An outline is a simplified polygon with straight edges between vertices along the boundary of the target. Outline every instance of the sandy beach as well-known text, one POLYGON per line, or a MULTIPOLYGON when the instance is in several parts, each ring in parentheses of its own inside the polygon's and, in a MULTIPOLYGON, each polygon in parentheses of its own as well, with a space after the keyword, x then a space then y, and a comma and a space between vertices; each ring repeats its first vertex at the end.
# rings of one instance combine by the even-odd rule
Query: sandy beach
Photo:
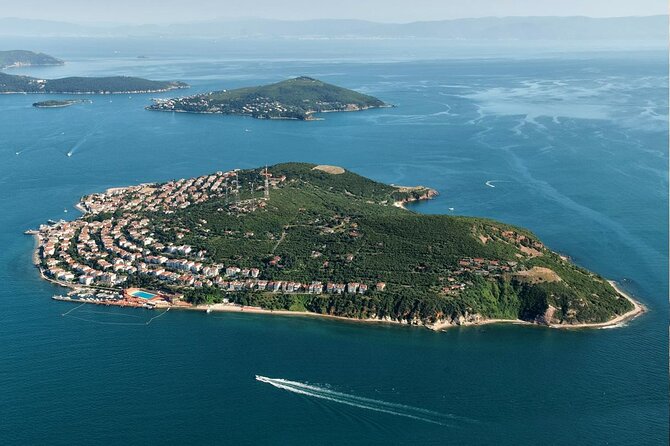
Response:
POLYGON ((344 321, 359 323, 375 323, 401 325, 411 326, 412 324, 389 319, 375 319, 371 318, 363 319, 354 318, 303 311, 275 310, 270 310, 252 306, 242 306, 235 304, 221 304, 203 305, 192 307, 178 307, 182 309, 200 311, 224 312, 243 313, 292 316, 323 318, 344 321))

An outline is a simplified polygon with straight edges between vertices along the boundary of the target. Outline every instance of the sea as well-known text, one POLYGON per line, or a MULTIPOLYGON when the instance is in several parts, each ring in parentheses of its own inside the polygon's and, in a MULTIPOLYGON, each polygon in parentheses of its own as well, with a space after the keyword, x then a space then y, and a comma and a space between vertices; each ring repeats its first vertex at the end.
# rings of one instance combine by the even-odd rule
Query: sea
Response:
POLYGON ((2 95, 0 101, 0 441, 4 445, 210 444, 327 445, 451 444, 496 445, 667 445, 668 439, 668 55, 662 44, 434 41, 430 40, 275 40, 3 38, 1 48, 42 51, 68 61, 65 66, 13 68, 12 73, 43 77, 128 75, 189 82, 191 89, 166 93, 85 96, 93 101, 58 109, 33 109, 32 102, 72 96, 2 95), (576 263, 616 282, 647 306, 648 313, 617 328, 566 331, 530 326, 492 325, 433 332, 423 328, 278 316, 109 308, 52 301, 63 289, 41 280, 31 260, 35 240, 22 233, 51 219, 75 219, 81 214, 73 207, 81 196, 113 187, 197 176, 221 170, 262 166, 289 160, 341 166, 379 181, 401 185, 425 185, 441 192, 437 199, 411 206, 413 212, 487 217, 529 228, 552 249, 570 257, 576 263), (379 97, 396 108, 327 114, 322 122, 266 121, 243 117, 162 113, 143 110, 153 99, 262 84, 303 74, 379 97))

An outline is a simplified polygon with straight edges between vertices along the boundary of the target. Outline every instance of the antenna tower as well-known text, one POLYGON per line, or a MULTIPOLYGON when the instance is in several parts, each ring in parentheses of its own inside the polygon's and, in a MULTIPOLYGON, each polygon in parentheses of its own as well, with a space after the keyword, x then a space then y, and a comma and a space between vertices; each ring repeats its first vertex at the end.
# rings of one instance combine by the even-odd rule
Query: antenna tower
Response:
POLYGON ((269 185, 269 178, 272 174, 268 173, 267 166, 266 166, 263 173, 260 175, 264 176, 264 195, 265 199, 269 199, 269 194, 270 190, 269 185))

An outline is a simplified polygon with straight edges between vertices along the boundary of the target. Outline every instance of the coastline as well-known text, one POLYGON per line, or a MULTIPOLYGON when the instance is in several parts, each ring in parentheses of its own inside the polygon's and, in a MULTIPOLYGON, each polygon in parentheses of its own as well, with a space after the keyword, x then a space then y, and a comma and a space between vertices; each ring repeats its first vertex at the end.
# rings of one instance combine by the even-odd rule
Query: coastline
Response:
POLYGON ((395 106, 387 104, 380 106, 373 106, 347 110, 348 109, 339 109, 316 111, 307 111, 304 118, 282 116, 270 117, 261 117, 246 113, 233 113, 217 111, 195 111, 179 109, 170 109, 154 108, 154 104, 143 107, 149 111, 169 112, 178 113, 197 114, 234 116, 248 117, 260 120, 271 120, 306 121, 322 121, 326 119, 315 115, 322 113, 353 112, 375 109, 390 108, 394 108, 395 106))
POLYGON ((41 67, 62 66, 66 64, 63 60, 58 62, 46 63, 38 63, 34 64, 30 62, 15 62, 9 65, 0 66, 0 70, 5 69, 19 68, 28 67, 41 67))
POLYGON ((76 95, 108 95, 131 94, 140 94, 161 93, 190 88, 188 85, 183 87, 168 87, 160 89, 150 90, 139 90, 117 91, 103 91, 99 90, 93 91, 75 91, 71 92, 67 91, 1 91, 0 94, 53 94, 76 95))
POLYGON ((59 108, 63 108, 68 107, 74 105, 74 103, 67 103, 69 104, 55 105, 51 105, 47 106, 43 105, 37 105, 33 104, 33 107, 42 109, 59 108))
POLYGON ((541 326, 543 325, 521 320, 493 319, 484 319, 473 322, 465 322, 459 323, 445 322, 432 324, 420 323, 414 323, 406 321, 400 321, 388 318, 366 318, 364 319, 302 311, 278 310, 269 310, 258 307, 242 306, 235 304, 215 304, 211 305, 190 307, 180 307, 179 309, 195 311, 245 313, 274 315, 295 316, 323 318, 327 319, 359 323, 387 324, 421 328, 425 328, 436 332, 443 331, 450 328, 476 326, 480 325, 501 324, 532 325, 541 326))
MULTIPOLYGON (((425 189, 428 193, 424 196, 417 197, 411 198, 407 198, 403 200, 398 200, 393 202, 393 206, 404 210, 408 210, 405 205, 408 203, 415 203, 415 202, 432 200, 436 196, 440 194, 434 189, 428 188, 421 186, 417 186, 416 189, 425 189)), ((398 186, 392 185, 399 189, 399 190, 405 186, 398 186)))
POLYGON ((616 282, 612 280, 608 280, 608 282, 618 293, 629 301, 633 305, 633 309, 625 313, 607 321, 598 323, 586 323, 575 325, 549 324, 549 326, 553 328, 564 329, 601 328, 615 328, 624 326, 625 323, 639 316, 648 311, 644 305, 636 300, 618 286, 616 282))
MULTIPOLYGON (((470 327, 501 324, 523 325, 565 330, 594 329, 618 328, 625 326, 625 323, 639 316, 648 310, 645 306, 620 289, 614 281, 608 281, 620 295, 627 299, 634 305, 633 309, 608 321, 597 323, 567 324, 546 324, 518 319, 488 319, 473 315, 471 320, 449 321, 439 321, 431 324, 418 321, 400 321, 389 318, 367 318, 363 319, 304 311, 276 310, 271 310, 258 307, 227 303, 192 306, 165 304, 157 304, 152 309, 168 309, 207 312, 239 313, 319 318, 356 323, 387 324, 423 328, 438 332, 458 327, 470 327)), ((45 277, 40 268, 40 274, 43 279, 60 286, 70 289, 106 289, 96 287, 76 286, 45 277)), ((72 298, 62 301, 109 306, 125 306, 103 301, 97 302, 72 298)))
POLYGON ((218 304, 190 307, 179 307, 179 308, 193 311, 230 312, 260 314, 270 314, 290 316, 300 316, 324 318, 336 320, 365 323, 377 323, 421 327, 436 331, 441 331, 451 328, 489 325, 496 324, 506 324, 534 326, 568 330, 614 328, 622 327, 627 322, 639 316, 647 311, 646 307, 620 288, 615 281, 607 280, 619 294, 631 302, 635 308, 608 321, 598 323, 566 324, 544 324, 518 319, 478 319, 456 323, 452 322, 437 322, 433 324, 419 323, 413 323, 406 321, 399 321, 391 319, 368 318, 364 319, 353 318, 302 311, 298 312, 286 310, 269 310, 258 307, 241 306, 236 304, 218 304))

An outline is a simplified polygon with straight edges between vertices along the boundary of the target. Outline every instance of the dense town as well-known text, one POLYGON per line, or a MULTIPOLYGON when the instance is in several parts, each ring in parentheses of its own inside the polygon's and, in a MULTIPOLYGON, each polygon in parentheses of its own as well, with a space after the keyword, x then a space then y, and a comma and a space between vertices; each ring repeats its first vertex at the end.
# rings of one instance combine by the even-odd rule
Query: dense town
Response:
POLYGON ((207 95, 197 95, 173 99, 155 99, 154 104, 147 108, 151 110, 166 111, 183 111, 203 113, 215 113, 236 114, 264 118, 301 115, 305 112, 297 108, 266 97, 256 97, 248 102, 225 102, 215 101, 210 99, 211 93, 207 95))
MULTIPOLYGON (((261 269, 208 262, 206 251, 198 251, 189 245, 173 243, 160 243, 151 231, 149 218, 139 216, 150 212, 173 213, 177 210, 215 198, 225 198, 233 212, 247 212, 263 207, 270 189, 285 181, 285 177, 273 177, 266 170, 259 175, 265 176, 265 195, 261 199, 238 200, 240 185, 238 170, 234 170, 191 179, 182 179, 158 185, 150 184, 111 189, 105 192, 84 197, 77 206, 89 218, 55 222, 42 226, 35 232, 38 242, 36 261, 44 277, 63 285, 77 288, 78 297, 89 296, 91 301, 99 301, 95 294, 81 291, 86 288, 124 289, 130 275, 141 275, 157 279, 176 291, 191 288, 216 287, 227 292, 243 291, 320 294, 325 293, 352 293, 365 294, 371 288, 384 291, 386 283, 366 284, 357 282, 339 283, 312 281, 308 283, 260 279, 261 269)), ((129 293, 112 293, 104 300, 116 302, 121 305, 146 304, 129 293)), ((179 293, 152 294, 152 301, 164 299, 174 303, 179 301, 179 293)), ((280 262, 282 257, 276 256, 269 264, 280 262)), ((177 239, 184 235, 177 233, 177 239)))

